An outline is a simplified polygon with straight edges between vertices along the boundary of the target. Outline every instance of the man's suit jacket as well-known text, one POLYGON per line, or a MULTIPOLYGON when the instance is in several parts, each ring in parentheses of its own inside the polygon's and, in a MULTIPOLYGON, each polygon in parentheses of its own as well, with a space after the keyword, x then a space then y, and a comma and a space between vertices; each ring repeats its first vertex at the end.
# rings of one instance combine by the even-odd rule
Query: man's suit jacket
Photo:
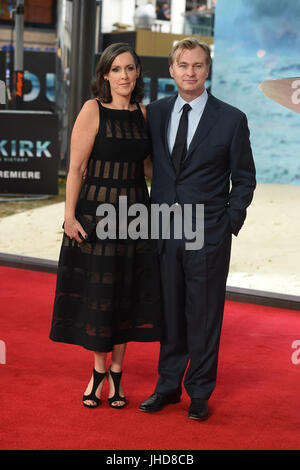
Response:
POLYGON ((254 163, 249 138, 249 132, 246 115, 236 108, 219 100, 209 93, 207 102, 203 113, 178 176, 176 174, 168 147, 167 133, 171 112, 177 96, 165 98, 151 103, 147 108, 147 116, 152 142, 153 175, 151 189, 151 202, 157 204, 166 203, 170 205, 177 201, 180 205, 187 204, 204 204, 204 232, 205 242, 214 245, 222 241, 230 232, 237 235, 243 224, 246 216, 246 208, 251 202, 256 184, 254 163))

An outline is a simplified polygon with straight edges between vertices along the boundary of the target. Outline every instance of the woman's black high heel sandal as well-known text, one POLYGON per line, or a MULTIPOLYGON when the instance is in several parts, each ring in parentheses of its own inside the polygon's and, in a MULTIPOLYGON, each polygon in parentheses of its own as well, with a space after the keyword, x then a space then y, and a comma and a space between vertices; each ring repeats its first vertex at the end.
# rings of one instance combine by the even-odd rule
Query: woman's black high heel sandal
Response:
POLYGON ((91 393, 88 395, 83 395, 83 405, 88 408, 95 408, 99 406, 101 402, 101 399, 96 396, 96 392, 98 388, 101 383, 107 376, 107 372, 103 373, 101 373, 93 369, 93 385, 91 393), (88 404, 84 402, 86 401, 92 401, 95 403, 93 404, 88 404))
POLYGON ((114 384, 115 392, 114 396, 110 398, 108 398, 109 405, 113 408, 119 409, 124 408, 127 402, 125 396, 120 396, 119 391, 120 383, 122 374, 122 370, 121 372, 113 372, 110 368, 108 374, 110 374, 112 378, 114 384), (120 401, 124 403, 121 405, 114 405, 113 403, 117 401, 120 401))

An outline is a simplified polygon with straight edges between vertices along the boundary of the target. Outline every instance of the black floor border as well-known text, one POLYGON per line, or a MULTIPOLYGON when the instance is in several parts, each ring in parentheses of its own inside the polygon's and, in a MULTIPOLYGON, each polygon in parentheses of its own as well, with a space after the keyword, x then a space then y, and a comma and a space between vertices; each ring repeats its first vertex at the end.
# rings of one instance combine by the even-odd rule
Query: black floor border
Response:
MULTIPOLYGON (((226 299, 239 302, 248 303, 286 309, 300 311, 300 296, 296 296, 271 292, 228 286, 226 287, 226 299)), ((58 262, 54 260, 32 257, 21 255, 2 253, 0 251, 0 265, 5 266, 39 271, 43 272, 56 273, 58 262)))

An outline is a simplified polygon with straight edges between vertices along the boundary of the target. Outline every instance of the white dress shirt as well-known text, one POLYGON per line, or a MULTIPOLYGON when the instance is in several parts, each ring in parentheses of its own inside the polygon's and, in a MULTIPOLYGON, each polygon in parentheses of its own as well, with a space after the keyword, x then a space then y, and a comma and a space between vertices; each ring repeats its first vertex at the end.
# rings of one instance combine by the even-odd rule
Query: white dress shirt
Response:
MULTIPOLYGON (((188 114, 188 120, 187 143, 187 149, 188 149, 197 127, 204 110, 208 98, 208 94, 205 88, 203 93, 198 97, 192 101, 188 103, 192 108, 188 114)), ((168 140, 169 150, 171 154, 175 142, 177 131, 182 112, 182 108, 186 102, 182 99, 179 93, 174 105, 173 110, 172 110, 168 128, 168 140)))

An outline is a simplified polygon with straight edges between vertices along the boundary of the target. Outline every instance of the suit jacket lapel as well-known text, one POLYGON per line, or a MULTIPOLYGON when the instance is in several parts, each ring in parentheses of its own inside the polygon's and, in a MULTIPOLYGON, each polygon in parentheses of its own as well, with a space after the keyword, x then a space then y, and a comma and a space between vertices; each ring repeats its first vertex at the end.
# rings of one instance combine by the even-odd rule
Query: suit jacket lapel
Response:
POLYGON ((186 164, 188 159, 190 159, 193 152, 200 144, 204 139, 215 124, 218 118, 218 113, 217 111, 219 106, 217 102, 211 94, 208 94, 208 99, 206 104, 202 115, 196 130, 189 147, 184 163, 186 164))
POLYGON ((171 159, 171 155, 169 150, 168 139, 168 128, 170 120, 172 110, 175 102, 177 98, 177 93, 176 95, 171 97, 167 102, 163 111, 163 117, 164 123, 163 130, 163 134, 162 136, 166 154, 168 157, 171 163, 172 163, 171 159))

